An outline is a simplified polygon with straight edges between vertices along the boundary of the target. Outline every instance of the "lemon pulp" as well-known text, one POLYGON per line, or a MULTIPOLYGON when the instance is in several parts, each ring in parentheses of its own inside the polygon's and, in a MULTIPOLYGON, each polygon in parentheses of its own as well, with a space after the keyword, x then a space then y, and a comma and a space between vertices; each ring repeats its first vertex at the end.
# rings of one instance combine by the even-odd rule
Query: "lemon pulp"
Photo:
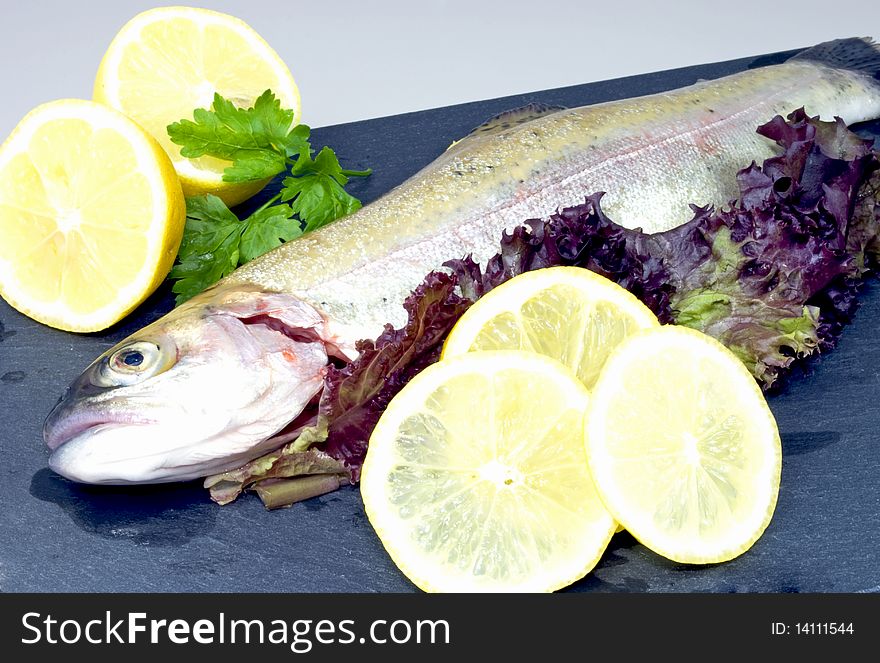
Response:
POLYGON ((398 567, 418 586, 429 591, 553 591, 576 581, 595 566, 617 526, 598 499, 589 472, 582 443, 582 417, 590 395, 574 375, 556 362, 532 353, 514 352, 471 353, 430 366, 405 387, 390 403, 371 436, 361 479, 361 490, 369 520, 398 567))
POLYGON ((574 371, 587 387, 592 387, 605 359, 617 344, 633 332, 660 325, 653 313, 628 291, 608 279, 583 268, 573 267, 553 267, 528 272, 513 278, 480 298, 462 317, 450 333, 443 350, 443 359, 474 351, 514 349, 532 351, 555 359, 574 371))
POLYGON ((622 343, 609 358, 597 382, 586 421, 586 451, 599 494, 609 511, 626 529, 649 548, 673 560, 686 563, 710 563, 730 560, 745 551, 759 538, 771 520, 778 494, 781 468, 781 446, 776 423, 757 384, 742 363, 717 341, 696 331, 681 327, 665 327, 636 334, 622 343))
POLYGON ((106 328, 127 314, 159 285, 172 265, 183 233, 185 206, 181 188, 171 163, 158 145, 141 128, 115 111, 90 101, 62 100, 37 107, 22 120, 0 150, 0 293, 13 307, 45 324, 72 331, 95 331, 106 328))
POLYGON ((232 16, 208 10, 183 7, 165 7, 142 12, 121 29, 110 45, 101 63, 94 85, 94 99, 124 113, 146 129, 160 144, 174 163, 187 196, 211 193, 233 206, 261 190, 268 181, 237 183, 222 182, 222 172, 231 163, 210 157, 187 159, 180 155, 180 147, 172 143, 167 133, 167 125, 182 119, 192 119, 194 108, 211 108, 215 91, 241 107, 251 106, 257 97, 270 88, 284 107, 294 110, 294 125, 300 119, 300 95, 290 71, 274 50, 247 24, 232 16))

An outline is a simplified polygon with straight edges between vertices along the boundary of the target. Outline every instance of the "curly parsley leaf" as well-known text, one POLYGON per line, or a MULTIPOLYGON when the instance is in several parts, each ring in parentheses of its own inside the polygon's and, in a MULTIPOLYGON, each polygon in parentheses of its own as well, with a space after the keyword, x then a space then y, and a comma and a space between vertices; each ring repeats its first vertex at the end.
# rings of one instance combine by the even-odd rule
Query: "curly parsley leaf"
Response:
POLYGON ((243 264, 263 254, 285 242, 301 235, 303 231, 300 222, 292 217, 294 213, 289 205, 276 205, 257 211, 245 221, 247 228, 242 232, 240 258, 243 264))
POLYGON ((169 278, 177 281, 172 288, 178 304, 196 295, 231 272, 238 267, 240 255, 239 245, 243 228, 239 220, 218 197, 210 195, 187 198, 187 216, 185 229, 178 255, 178 262, 169 273, 169 278))
POLYGON ((282 108, 280 102, 268 89, 256 100, 252 108, 239 108, 216 92, 211 109, 195 109, 192 120, 183 119, 168 126, 167 131, 172 141, 181 147, 181 155, 188 158, 208 156, 233 162, 224 172, 223 181, 238 182, 270 178, 286 170, 289 157, 309 150, 309 128, 303 124, 292 128, 294 114, 292 110, 282 108))
POLYGON ((187 198, 187 219, 177 263, 172 269, 168 277, 177 281, 172 288, 178 304, 198 294, 236 269, 240 265, 302 234, 301 225, 288 205, 274 205, 259 210, 244 220, 240 220, 219 198, 209 195, 187 198))
POLYGON ((361 207, 360 201, 343 190, 349 175, 367 176, 369 171, 357 172, 343 170, 334 152, 325 146, 313 160, 308 152, 302 152, 291 170, 291 176, 284 179, 282 184, 281 201, 292 201, 290 206, 305 224, 305 233, 355 211, 361 207))
POLYGON ((210 195, 187 198, 187 221, 176 265, 168 276, 176 281, 173 287, 178 304, 192 297, 233 271, 239 266, 288 241, 359 209, 361 202, 346 192, 344 187, 352 176, 367 176, 372 172, 344 170, 332 149, 324 146, 313 160, 309 126, 300 124, 292 127, 294 111, 285 109, 271 91, 267 90, 248 108, 241 108, 216 93, 211 109, 196 109, 191 120, 182 120, 168 126, 169 137, 181 148, 182 157, 193 158, 207 156, 230 161, 231 165, 224 170, 223 179, 228 182, 242 182, 266 179, 288 170, 291 174, 283 180, 283 190, 245 220, 239 220, 218 197, 210 195))

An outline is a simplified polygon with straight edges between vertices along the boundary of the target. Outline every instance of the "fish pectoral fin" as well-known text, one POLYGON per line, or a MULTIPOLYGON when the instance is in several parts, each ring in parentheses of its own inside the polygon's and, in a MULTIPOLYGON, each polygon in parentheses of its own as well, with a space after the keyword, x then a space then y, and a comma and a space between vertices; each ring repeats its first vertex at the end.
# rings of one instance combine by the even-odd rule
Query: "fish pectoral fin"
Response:
POLYGON ((539 103, 530 103, 521 107, 505 111, 490 118, 461 139, 455 141, 447 148, 447 152, 460 145, 468 143, 472 139, 477 139, 498 134, 528 122, 566 109, 562 106, 556 106, 539 103))

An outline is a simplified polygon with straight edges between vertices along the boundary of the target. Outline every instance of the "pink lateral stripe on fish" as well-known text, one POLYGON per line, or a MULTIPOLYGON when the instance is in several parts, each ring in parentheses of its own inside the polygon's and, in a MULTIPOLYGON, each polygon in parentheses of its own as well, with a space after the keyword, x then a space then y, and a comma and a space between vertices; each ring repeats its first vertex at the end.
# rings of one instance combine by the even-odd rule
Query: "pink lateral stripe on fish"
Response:
POLYGON ((219 284, 102 354, 74 383, 47 419, 43 434, 52 451, 50 467, 70 479, 91 483, 142 483, 186 480, 234 468, 296 435, 296 420, 317 397, 330 356, 353 359, 357 339, 376 337, 387 322, 398 326, 404 321, 403 300, 425 275, 448 260, 472 254, 481 262, 496 252, 500 234, 531 218, 547 217, 557 209, 582 202, 585 195, 604 189, 603 207, 620 225, 657 232, 678 226, 691 218, 688 202, 722 205, 736 194, 735 172, 751 162, 773 157, 774 145, 754 130, 776 114, 785 115, 800 107, 827 120, 839 115, 847 124, 880 117, 880 49, 869 40, 845 39, 818 45, 783 64, 756 69, 670 92, 574 109, 527 108, 500 116, 481 127, 395 189, 359 211, 316 232, 286 244, 238 269, 219 284))

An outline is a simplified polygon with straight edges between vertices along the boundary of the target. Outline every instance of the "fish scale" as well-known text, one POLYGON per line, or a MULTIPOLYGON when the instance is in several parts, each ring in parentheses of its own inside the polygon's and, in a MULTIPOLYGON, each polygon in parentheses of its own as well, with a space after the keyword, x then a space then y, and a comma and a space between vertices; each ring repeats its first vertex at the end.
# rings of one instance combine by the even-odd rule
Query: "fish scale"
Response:
MULTIPOLYGON (((735 196, 737 170, 775 155, 773 143, 755 134, 758 125, 802 107, 826 120, 838 115, 849 123, 880 117, 880 51, 870 40, 848 39, 817 45, 783 64, 748 71, 665 93, 574 109, 529 106, 493 118, 392 191, 346 218, 283 245, 239 268, 218 284, 105 352, 75 381, 47 418, 43 434, 51 450, 50 467, 70 479, 91 483, 141 483, 183 480, 229 470, 293 439, 304 448, 314 441, 315 406, 330 359, 355 359, 358 340, 376 338, 388 322, 399 327, 405 322, 404 300, 429 272, 471 253, 481 263, 497 252, 501 232, 576 204, 595 191, 606 191, 602 207, 619 224, 656 233, 689 221, 689 203, 723 205, 735 196), (135 365, 124 360, 128 352, 137 352, 135 365)), ((344 472, 332 458, 319 471, 344 472)))
POLYGON ((603 210, 620 225, 656 233, 685 223, 692 217, 688 203, 724 205, 736 196, 736 171, 753 161, 760 162, 776 154, 775 144, 754 131, 776 114, 785 115, 800 107, 827 120, 840 115, 848 124, 880 116, 880 86, 862 73, 843 71, 806 60, 795 60, 779 65, 753 70, 666 93, 567 110, 560 110, 496 132, 479 131, 455 144, 453 148, 389 193, 346 218, 248 263, 225 279, 228 284, 255 283, 265 288, 294 293, 333 320, 336 332, 351 339, 376 337, 386 322, 399 326, 406 320, 402 302, 428 272, 441 268, 444 261, 472 254, 481 263, 496 252, 500 234, 531 218, 545 218, 560 208, 581 203, 587 194, 604 190, 603 210))

